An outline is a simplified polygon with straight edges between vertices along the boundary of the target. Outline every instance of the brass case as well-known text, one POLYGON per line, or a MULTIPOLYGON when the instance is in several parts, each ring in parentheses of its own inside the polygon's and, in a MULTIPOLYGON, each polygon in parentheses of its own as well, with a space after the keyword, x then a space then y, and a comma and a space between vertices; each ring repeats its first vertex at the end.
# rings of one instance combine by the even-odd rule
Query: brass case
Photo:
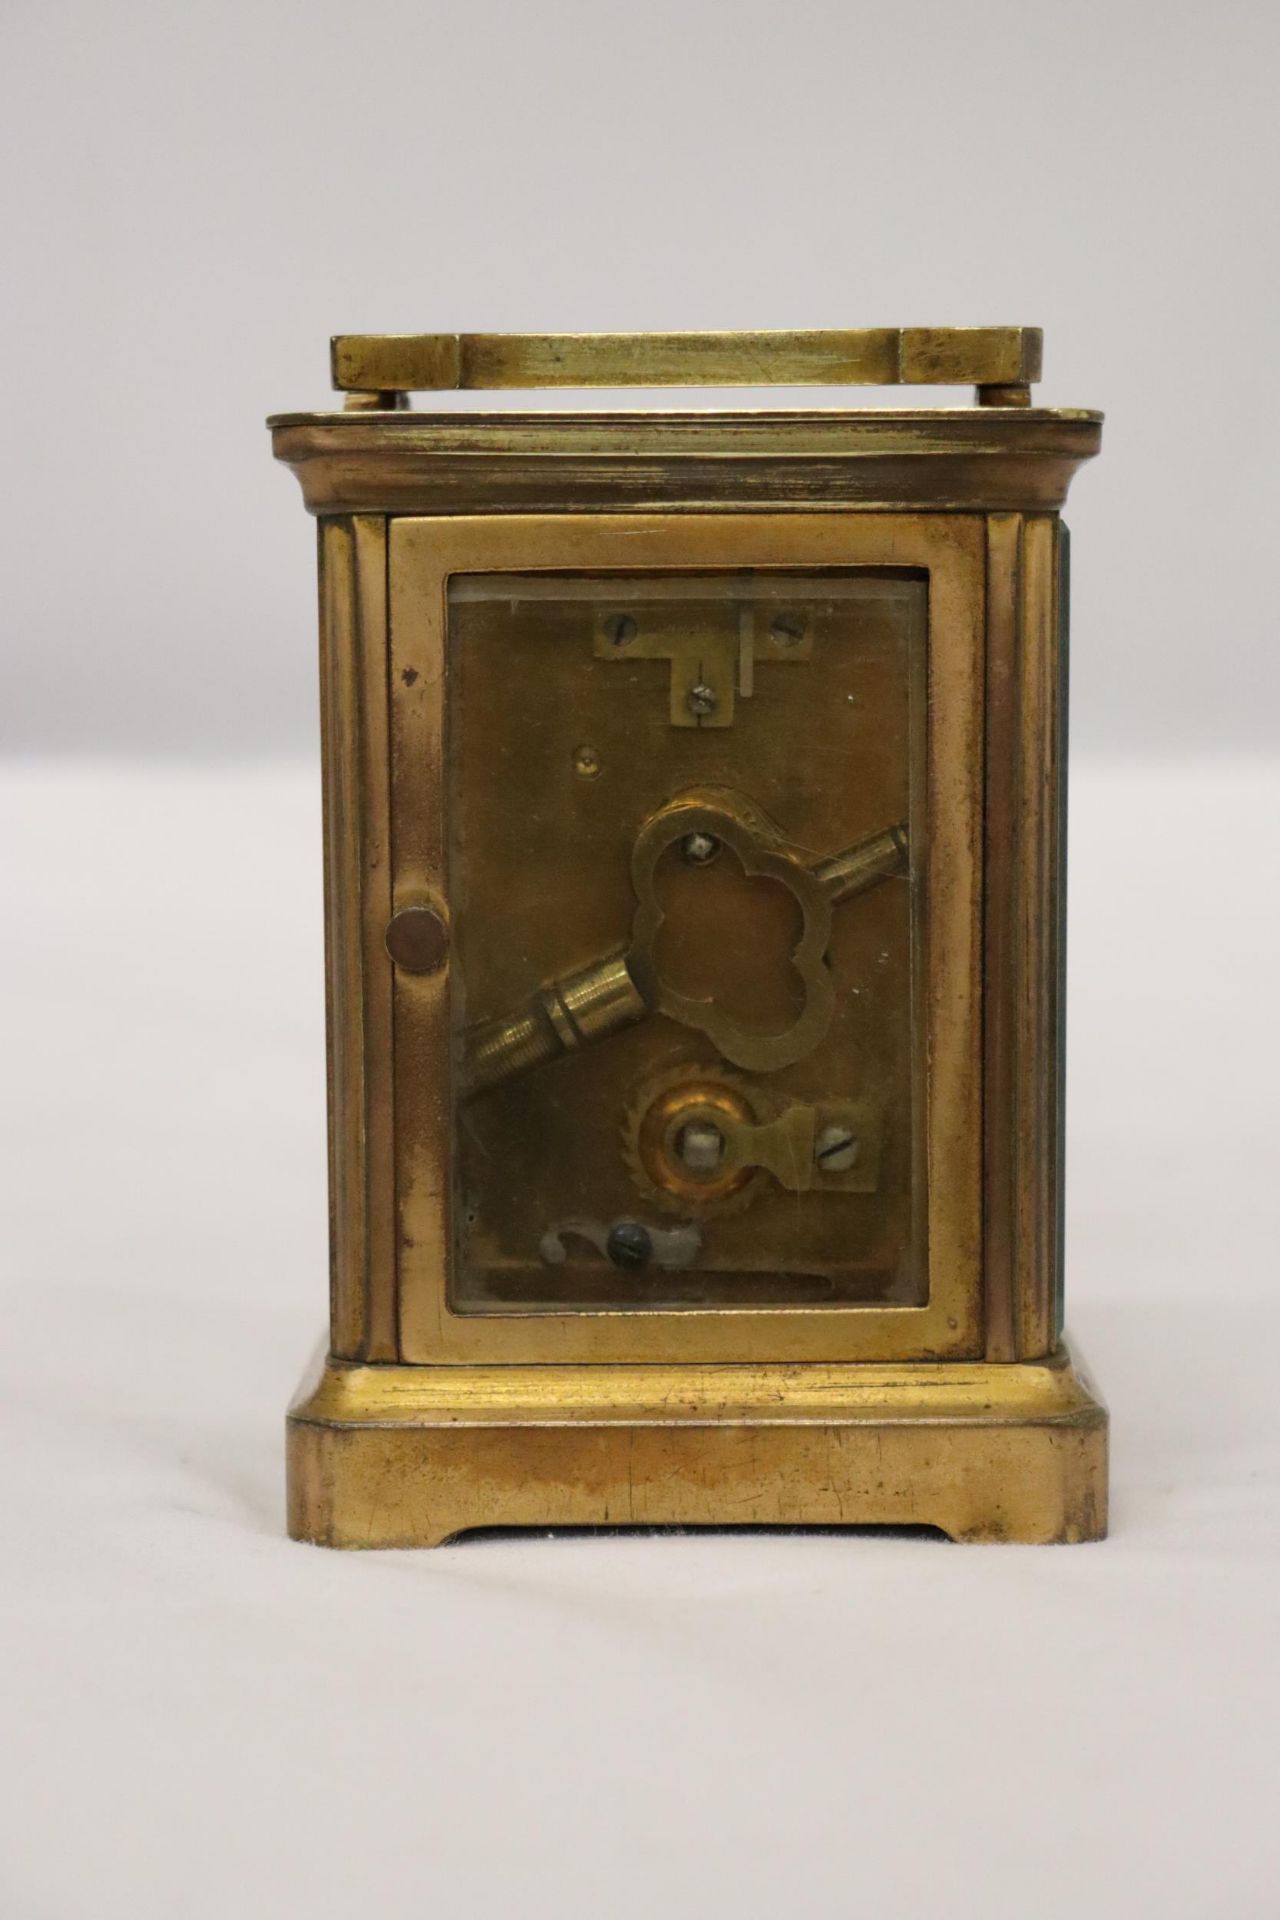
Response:
MULTIPOLYGON (((296 1537, 336 1546, 434 1545, 470 1528, 561 1525, 926 1524, 970 1540, 1077 1541, 1106 1532, 1107 1414, 1061 1339, 1061 1167, 1066 545, 1059 514, 1074 469, 1099 448, 1101 415, 1026 405, 1040 345, 1029 329, 835 336, 847 379, 975 378, 984 404, 970 408, 839 411, 418 414, 405 409, 397 384, 351 395, 349 412, 276 416, 272 440, 319 519, 330 1133, 331 1309, 327 1357, 288 1414, 289 1527, 296 1537), (655 999, 643 968, 588 932, 609 919, 587 899, 567 949, 578 961, 468 1032, 463 1062, 449 997, 461 927, 451 881, 449 838, 459 779, 450 749, 450 583, 465 575, 687 577, 873 570, 927 581, 928 641, 915 769, 925 924, 919 982, 917 1191, 926 1282, 918 1289, 822 1304, 742 1303, 586 1311, 572 1300, 462 1312, 449 1278, 456 1251, 457 1103, 514 1073, 557 1073, 559 1056, 594 1049, 584 1097, 601 1100, 606 1048, 633 1049, 655 999)), ((495 346, 498 335, 335 343, 339 380, 469 385, 468 366, 503 385, 573 363, 561 345, 495 346)), ((824 870, 836 895, 894 871, 896 840, 884 831, 824 870)), ((690 725, 678 697, 691 675, 659 636, 671 664, 671 727, 690 725)), ((656 380, 691 362, 685 336, 664 336, 656 380)), ((582 361, 616 376, 621 350, 612 336, 582 361)), ((788 336, 801 379, 819 336, 788 336)), ((786 1133, 741 1109, 771 1153, 786 1133)), ((731 348, 718 336, 704 364, 723 375, 731 348)), ((854 1171, 832 1187, 861 1192, 871 1176, 854 1171)), ((719 791, 694 799, 714 821, 719 791)))

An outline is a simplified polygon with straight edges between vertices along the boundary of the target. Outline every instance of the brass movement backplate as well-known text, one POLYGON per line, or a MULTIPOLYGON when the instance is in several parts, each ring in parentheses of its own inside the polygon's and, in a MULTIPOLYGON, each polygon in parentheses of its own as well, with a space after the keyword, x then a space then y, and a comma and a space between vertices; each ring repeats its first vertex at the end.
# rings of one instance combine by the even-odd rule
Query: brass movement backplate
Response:
POLYGON ((824 575, 698 573, 681 577, 454 575, 448 597, 457 1034, 467 1099, 458 1145, 454 1306, 459 1313, 559 1307, 777 1304, 842 1300, 920 1301, 926 1283, 921 1160, 919 885, 911 883, 913 835, 926 844, 922 806, 926 595, 919 574, 851 569, 824 575), (636 1179, 637 1148, 621 1149, 654 1081, 680 1071, 714 1089, 740 1086, 753 1118, 686 1137, 717 1156, 737 1204, 708 1211, 693 1177, 684 1188, 700 1237, 683 1272, 579 1242, 576 1255, 549 1264, 538 1254, 546 1235, 579 1218, 626 1230, 641 1248, 676 1189, 636 1179), (819 1135, 857 1108, 856 1167, 823 1167, 819 1135), (705 683, 734 724, 695 726, 682 690, 705 683), (833 786, 824 771, 845 755, 860 771, 853 785, 833 786))

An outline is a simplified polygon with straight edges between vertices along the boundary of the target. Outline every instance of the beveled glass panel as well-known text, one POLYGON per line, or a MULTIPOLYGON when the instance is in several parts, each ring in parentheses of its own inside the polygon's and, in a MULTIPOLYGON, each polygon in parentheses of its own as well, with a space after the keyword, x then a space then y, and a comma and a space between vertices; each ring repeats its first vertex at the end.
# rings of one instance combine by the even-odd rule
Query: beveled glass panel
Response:
POLYGON ((456 1312, 924 1304, 926 1291, 921 1015, 927 579, 916 572, 870 569, 823 573, 454 575, 448 609, 449 890, 454 919, 455 1253, 451 1305, 456 1312))

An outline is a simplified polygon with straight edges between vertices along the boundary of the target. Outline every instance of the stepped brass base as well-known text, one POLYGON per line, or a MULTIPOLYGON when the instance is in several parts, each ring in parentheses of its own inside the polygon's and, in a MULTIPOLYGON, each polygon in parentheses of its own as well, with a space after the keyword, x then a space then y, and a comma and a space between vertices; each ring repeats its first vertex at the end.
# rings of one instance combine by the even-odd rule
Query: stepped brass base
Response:
POLYGON ((1048 1543, 1101 1539, 1107 1519, 1107 1413, 1063 1347, 1044 1362, 802 1365, 439 1367, 327 1363, 300 1393, 288 1419, 289 1530, 294 1537, 336 1547, 430 1546, 484 1527, 925 1524, 960 1540, 1048 1543))
POLYGON ((1000 1365, 975 1361, 902 1365, 721 1365, 710 1367, 378 1367, 330 1361, 304 1386, 288 1418, 288 1499, 292 1537, 335 1548, 432 1547, 475 1526, 841 1526, 925 1523, 959 1540, 1101 1540, 1107 1526, 1107 1413, 1062 1347, 1050 1359, 1000 1365))

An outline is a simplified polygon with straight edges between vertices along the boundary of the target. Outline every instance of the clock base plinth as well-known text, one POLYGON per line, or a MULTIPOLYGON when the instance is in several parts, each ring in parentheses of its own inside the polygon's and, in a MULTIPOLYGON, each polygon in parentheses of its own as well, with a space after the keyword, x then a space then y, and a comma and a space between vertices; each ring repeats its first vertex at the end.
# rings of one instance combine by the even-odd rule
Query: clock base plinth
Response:
POLYGON ((345 1548, 432 1546, 472 1529, 499 1528, 927 1524, 961 1541, 1080 1542, 1103 1537, 1107 1519, 1107 1412, 1063 1346, 1043 1361, 1014 1363, 808 1364, 475 1367, 378 1365, 328 1361, 301 1391, 288 1420, 288 1526, 294 1538, 345 1548))
POLYGON ((1101 1540, 1107 1526, 1107 1412, 1063 1347, 1043 1361, 685 1367, 408 1367, 326 1361, 318 1379, 307 1379, 288 1418, 288 1517, 293 1538, 340 1549, 438 1546, 456 1534, 488 1526, 935 1526, 955 1539, 1037 1543, 1101 1540))

